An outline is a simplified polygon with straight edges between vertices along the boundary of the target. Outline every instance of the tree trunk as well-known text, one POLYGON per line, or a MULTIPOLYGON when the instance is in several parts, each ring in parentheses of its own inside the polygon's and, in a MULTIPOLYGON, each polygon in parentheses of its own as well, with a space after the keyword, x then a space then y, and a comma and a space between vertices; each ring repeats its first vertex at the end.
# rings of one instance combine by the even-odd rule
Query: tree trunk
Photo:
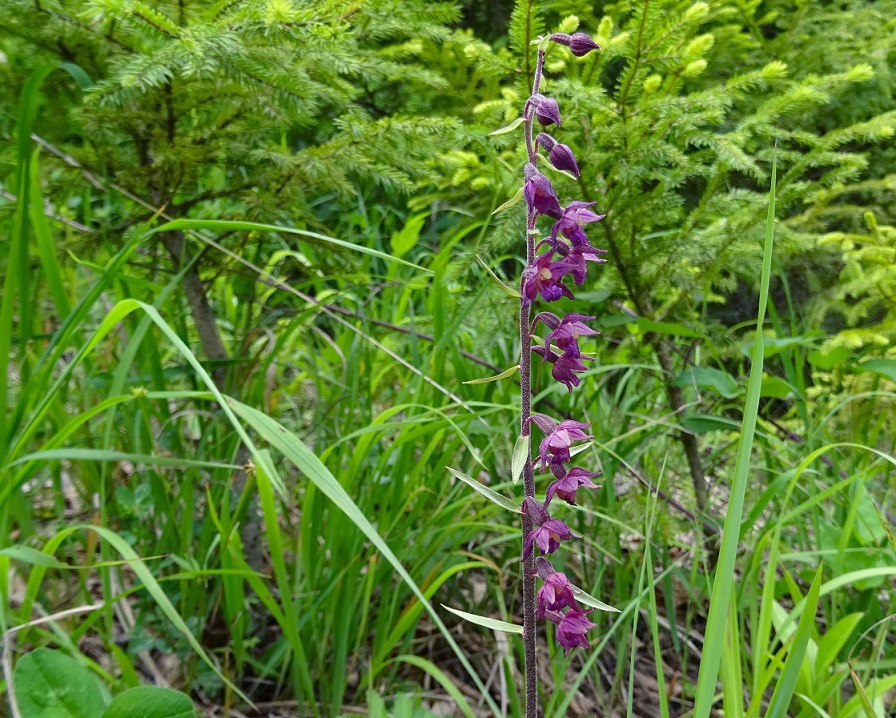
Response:
MULTIPOLYGON (((216 323, 216 317, 212 309, 195 264, 186 269, 183 279, 183 288, 193 320, 196 326, 205 356, 212 362, 223 362, 230 358, 216 323)), ((184 263, 184 236, 180 231, 163 233, 162 241, 174 261, 176 270, 180 270, 184 263)), ((219 364, 212 369, 211 374, 217 386, 222 389, 226 376, 226 366, 219 364)))
MULTIPOLYGON (((696 438, 693 433, 681 430, 678 435, 685 453, 689 466, 697 507, 702 513, 705 509, 707 500, 707 488, 698 446, 696 438)), ((687 405, 680 387, 672 385, 670 376, 673 372, 674 368, 668 347, 662 338, 655 336, 652 342, 653 347, 665 376, 664 381, 671 410, 679 417, 687 405)))

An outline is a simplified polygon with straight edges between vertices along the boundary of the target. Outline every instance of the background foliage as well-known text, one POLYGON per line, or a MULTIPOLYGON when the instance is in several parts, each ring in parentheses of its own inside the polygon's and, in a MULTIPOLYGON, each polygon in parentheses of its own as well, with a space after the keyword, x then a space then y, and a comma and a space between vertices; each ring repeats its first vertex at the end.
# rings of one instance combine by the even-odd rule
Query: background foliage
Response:
POLYGON ((896 419, 896 154, 896 2, 779 0, 437 3, 408 0, 301 2, 13 1, 0 5, 2 241, 0 320, 0 557, 6 654, 23 686, 35 657, 96 677, 93 697, 109 715, 141 682, 181 689, 204 714, 285 715, 520 715, 521 646, 515 638, 461 623, 440 604, 513 622, 519 611, 519 531, 505 512, 450 478, 449 465, 507 495, 518 391, 513 379, 466 385, 516 364, 513 304, 489 273, 512 285, 521 268, 521 205, 492 214, 519 186, 523 152, 518 134, 488 135, 517 117, 532 83, 531 39, 549 31, 589 31, 604 50, 581 59, 548 55, 547 91, 560 102, 564 122, 553 135, 577 149, 581 181, 551 176, 562 199, 576 191, 609 215, 591 233, 610 260, 581 294, 600 323, 591 380, 569 397, 538 375, 535 388, 558 409, 590 418, 604 488, 566 519, 584 536, 584 550, 561 568, 621 614, 601 613, 593 649, 564 658, 544 635, 546 715, 682 715, 693 708, 719 543, 744 418, 757 417, 742 514, 734 515, 741 543, 720 676, 724 715, 886 715, 893 710, 893 456, 896 419), (768 295, 757 410, 746 401, 759 296, 768 295), (773 158, 777 163, 772 282, 760 283, 773 158))

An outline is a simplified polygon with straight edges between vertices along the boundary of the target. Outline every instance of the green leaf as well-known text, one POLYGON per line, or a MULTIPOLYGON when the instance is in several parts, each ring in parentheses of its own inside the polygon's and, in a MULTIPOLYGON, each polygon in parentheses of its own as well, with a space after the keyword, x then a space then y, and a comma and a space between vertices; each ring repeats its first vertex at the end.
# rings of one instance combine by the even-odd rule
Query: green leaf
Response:
POLYGON ((494 215, 499 213, 504 210, 509 208, 516 204, 522 199, 523 195, 523 189, 521 186, 514 195, 507 201, 494 210, 493 210, 491 214, 494 215))
POLYGON ((456 478, 467 484, 484 496, 501 507, 516 513, 521 513, 520 507, 514 502, 501 495, 472 478, 450 467, 446 467, 456 478))
POLYGON ((519 299, 521 297, 520 293, 502 282, 495 273, 478 254, 477 259, 481 265, 485 268, 492 278, 507 295, 515 299, 519 299))
POLYGON ((634 321, 634 324, 644 332, 667 335, 700 338, 704 335, 680 323, 655 322, 642 317, 634 321))
POLYGON ((44 566, 48 568, 67 569, 71 567, 59 561, 54 557, 34 548, 26 546, 12 546, 0 550, 0 555, 32 565, 44 566))
POLYGON ((419 214, 411 217, 406 221, 404 226, 400 231, 393 233, 390 242, 390 246, 393 254, 396 258, 400 258, 416 245, 419 239, 420 233, 428 214, 419 214))
POLYGON ((849 358, 849 351, 847 347, 843 346, 838 346, 833 348, 825 350, 815 350, 810 352, 807 357, 808 362, 812 365, 828 372, 836 366, 844 363, 849 358))
POLYGON ((586 605, 605 612, 620 613, 620 610, 603 602, 577 587, 573 586, 573 590, 576 600, 586 605))
POLYGON ((821 584, 822 569, 821 565, 817 571, 805 600, 808 607, 802 614, 785 662, 764 718, 784 718, 793 696, 806 653, 808 643, 815 626, 815 619, 821 584))
POLYGON ((103 701, 99 679, 79 662, 60 652, 44 648, 40 648, 24 656, 17 663, 12 675, 19 712, 23 717, 46 718, 95 718, 103 714, 103 701))
POLYGON ((54 449, 27 454, 9 464, 11 466, 25 462, 32 461, 66 460, 71 461, 127 461, 137 464, 156 466, 207 468, 238 470, 243 467, 237 465, 219 462, 213 462, 182 458, 171 457, 96 449, 78 448, 68 448, 54 449))
POLYGON ((765 397, 780 398, 785 398, 791 391, 791 387, 783 380, 777 377, 767 375, 763 377, 761 389, 761 396, 765 397))
POLYGON ((517 439, 514 446, 511 465, 511 478, 513 483, 517 483, 525 466, 526 461, 530 458, 530 445, 531 437, 520 435, 517 439))
POLYGON ((693 414, 683 418, 681 422, 682 427, 688 431, 697 434, 705 434, 714 431, 727 431, 736 430, 739 425, 736 421, 725 417, 706 414, 693 414))
POLYGON ((182 693, 166 688, 151 686, 139 686, 127 690, 117 696, 102 715, 102 718, 194 718, 195 712, 193 705, 189 697, 182 693))
POLYGON ((815 663, 815 671, 817 675, 824 675, 828 668, 834 665, 840 651, 863 617, 865 613, 857 612, 845 616, 839 619, 834 626, 828 628, 818 645, 818 651, 815 663))
POLYGON ((764 359, 764 337, 762 331, 768 304, 774 240, 776 173, 777 154, 774 154, 766 224, 760 287, 760 294, 755 336, 741 430, 722 535, 718 561, 713 575, 708 618, 704 634, 712 639, 705 642, 699 669, 694 701, 693 718, 709 718, 716 695, 716 687, 733 594, 735 566, 740 533, 738 529, 743 519, 745 492, 749 480, 751 459, 759 406, 764 359))
POLYGON ((464 381, 463 384, 469 384, 473 385, 478 384, 483 384, 492 382, 507 378, 519 371, 519 365, 516 365, 498 374, 490 377, 473 379, 473 380, 464 381))
POLYGON ((470 622, 493 630, 517 634, 522 634, 524 627, 500 620, 469 613, 448 607, 442 603, 442 607, 454 614, 470 622))
POLYGON ((724 398, 733 399, 738 395, 738 385, 734 378, 726 372, 717 369, 705 367, 697 367, 683 371, 672 383, 673 386, 685 387, 694 385, 711 389, 724 398))
POLYGON ((511 132, 520 126, 524 121, 524 117, 519 117, 508 125, 505 126, 489 133, 489 136, 496 136, 504 134, 511 132))
MULTIPOLYGON (((803 335, 788 337, 779 337, 771 336, 763 338, 764 352, 765 357, 771 357, 788 349, 801 346, 806 347, 811 346, 816 343, 817 337, 822 333, 818 331, 812 331, 803 335)), ((744 344, 739 351, 746 356, 751 356, 755 342, 750 340, 744 344)))
POLYGON ((892 381, 896 382, 896 360, 890 359, 873 359, 862 363, 858 367, 858 371, 870 371, 878 374, 892 381))
POLYGON ((177 219, 149 230, 149 235, 178 230, 192 230, 196 231, 209 230, 216 232, 250 231, 282 233, 295 235, 332 245, 378 258, 388 262, 396 262, 427 274, 432 274, 432 271, 388 254, 384 252, 314 232, 294 228, 243 221, 218 220, 177 219))

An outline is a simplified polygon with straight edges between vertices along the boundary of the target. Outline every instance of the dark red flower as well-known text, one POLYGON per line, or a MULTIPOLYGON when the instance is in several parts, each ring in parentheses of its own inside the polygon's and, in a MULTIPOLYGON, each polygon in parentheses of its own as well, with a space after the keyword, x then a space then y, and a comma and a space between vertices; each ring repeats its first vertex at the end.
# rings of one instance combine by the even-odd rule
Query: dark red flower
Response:
POLYGON ((605 250, 600 250, 595 248, 589 244, 585 243, 580 245, 575 245, 571 247, 562 261, 565 265, 567 273, 571 274, 576 285, 581 285, 585 280, 587 273, 587 262, 605 262, 608 261, 599 255, 606 253, 605 250))
POLYGON ((594 609, 584 611, 577 609, 570 609, 563 616, 558 623, 555 634, 559 643, 563 646, 566 655, 574 646, 580 646, 589 650, 590 645, 585 637, 586 633, 597 625, 588 620, 586 615, 594 609))
POLYGON ((564 208, 561 216, 551 229, 551 239, 556 240, 558 233, 562 233, 566 238, 571 239, 575 238, 586 243, 587 239, 582 230, 583 225, 587 223, 601 220, 606 216, 597 214, 588 209, 596 203, 576 200, 571 202, 564 208))
POLYGON ((592 357, 582 356, 579 352, 577 343, 566 346, 562 354, 558 354, 548 347, 533 347, 532 351, 542 357, 543 361, 549 361, 552 365, 551 373, 554 379, 566 385, 570 393, 574 387, 579 385, 580 380, 575 374, 587 371, 587 367, 582 360, 592 360, 592 357))
POLYGON ((533 545, 537 545, 542 552, 547 554, 552 553, 559 547, 561 540, 567 540, 573 537, 572 531, 562 520, 554 518, 548 518, 527 536, 524 543, 524 549, 523 560, 527 559, 532 552, 533 545))
POLYGON ((569 45, 570 50, 575 56, 580 57, 585 55, 594 50, 599 50, 600 46, 588 35, 582 32, 578 32, 571 35, 569 45))
MULTIPOLYGON (((563 349, 572 344, 576 344, 579 336, 594 336, 600 334, 583 323, 596 318, 575 313, 568 313, 554 325, 547 325, 553 330, 545 336, 545 345, 549 347, 552 343, 563 349)), ((536 321, 543 315, 539 314, 536 318, 536 321)))
POLYGON ((555 494, 563 500, 571 505, 575 505, 576 491, 580 488, 600 488, 590 480, 600 474, 578 467, 574 467, 562 477, 551 483, 548 487, 546 494, 545 505, 549 504, 555 494))
POLYGON ((555 218, 560 218, 563 210, 550 182, 545 176, 538 172, 534 165, 527 163, 525 169, 524 197, 529 207, 541 214, 545 214, 555 218))
POLYGON ((523 270, 523 288, 524 302, 528 303, 534 300, 539 293, 545 301, 555 301, 564 296, 574 298, 570 290, 559 280, 576 269, 575 265, 569 263, 564 259, 552 261, 554 253, 550 250, 537 256, 534 264, 523 270))
POLYGON ((539 588, 536 598, 537 602, 536 617, 542 619, 546 617, 546 611, 559 611, 565 608, 578 609, 571 585, 565 574, 555 571, 547 560, 540 556, 535 559, 539 574, 544 584, 539 588))
POLYGON ((539 455, 542 470, 546 468, 549 464, 569 462, 571 458, 569 449, 573 441, 590 439, 594 437, 584 433, 583 429, 587 428, 590 424, 567 419, 558 423, 543 415, 535 414, 532 419, 546 435, 540 443, 539 448, 539 455))
POLYGON ((539 133, 536 137, 536 144, 541 146, 548 151, 548 160, 552 166, 559 170, 569 171, 576 177, 580 177, 580 172, 574 156, 570 147, 564 144, 556 142, 548 133, 539 133))

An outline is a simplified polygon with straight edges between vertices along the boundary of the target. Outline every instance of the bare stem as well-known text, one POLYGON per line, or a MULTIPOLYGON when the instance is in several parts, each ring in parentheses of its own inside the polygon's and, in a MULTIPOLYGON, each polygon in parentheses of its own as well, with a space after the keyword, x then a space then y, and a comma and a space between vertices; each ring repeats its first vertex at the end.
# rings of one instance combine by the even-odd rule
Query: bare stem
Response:
MULTIPOLYGON (((526 700, 526 718, 538 718, 538 687, 536 645, 536 627, 535 560, 534 551, 523 563, 523 631, 525 666, 526 700)), ((521 353, 520 361, 521 409, 521 436, 530 436, 531 396, 531 355, 530 306, 525 300, 524 287, 521 279, 521 298, 519 322, 521 353)), ((535 260, 535 240, 532 231, 535 227, 536 215, 534 208, 529 206, 527 216, 526 246, 527 250, 527 266, 533 265, 535 260)), ((530 452, 523 470, 524 496, 535 498, 534 471, 530 452)), ((524 127, 529 163, 536 164, 537 159, 532 140, 532 111, 526 111, 524 127)), ((532 94, 538 94, 541 81, 544 58, 544 51, 539 49, 532 94)), ((532 519, 524 514, 522 518, 523 541, 533 529, 532 519)))

